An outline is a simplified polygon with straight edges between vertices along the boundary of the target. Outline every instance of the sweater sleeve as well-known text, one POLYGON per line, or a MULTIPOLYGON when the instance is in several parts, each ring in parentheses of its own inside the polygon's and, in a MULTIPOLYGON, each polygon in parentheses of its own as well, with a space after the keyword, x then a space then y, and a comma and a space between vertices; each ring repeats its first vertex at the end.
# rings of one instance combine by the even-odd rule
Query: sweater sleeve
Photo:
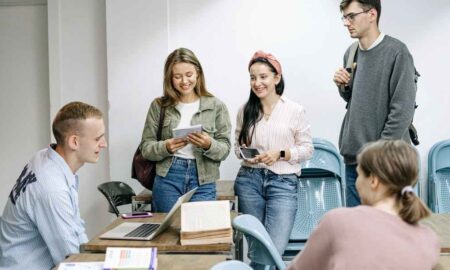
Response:
POLYGON ((390 94, 389 111, 388 116, 383 129, 381 136, 382 139, 399 139, 403 138, 408 129, 413 119, 416 94, 415 71, 412 57, 405 46, 404 46, 396 56, 394 63, 389 87, 390 87, 389 96, 390 94))
POLYGON ((330 260, 333 253, 334 245, 334 238, 337 234, 335 233, 332 216, 330 214, 331 212, 325 215, 311 235, 307 242, 305 249, 300 252, 292 261, 287 268, 287 270, 320 269, 329 269, 328 265, 330 260))

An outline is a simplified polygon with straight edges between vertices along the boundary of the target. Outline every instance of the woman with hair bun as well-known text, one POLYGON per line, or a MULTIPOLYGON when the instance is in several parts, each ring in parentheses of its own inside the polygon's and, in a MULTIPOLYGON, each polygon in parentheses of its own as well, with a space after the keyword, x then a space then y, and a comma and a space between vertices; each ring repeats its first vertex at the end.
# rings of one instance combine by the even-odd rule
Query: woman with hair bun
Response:
POLYGON ((412 146, 401 140, 383 140, 367 144, 358 156, 356 188, 362 200, 363 205, 351 208, 342 208, 333 210, 326 214, 308 241, 306 247, 292 262, 288 268, 289 270, 302 269, 344 269, 348 270, 357 269, 401 269, 416 270, 432 269, 438 263, 440 252, 439 240, 435 233, 429 228, 417 223, 422 219, 430 215, 430 211, 414 192, 413 186, 418 182, 418 154, 412 146))

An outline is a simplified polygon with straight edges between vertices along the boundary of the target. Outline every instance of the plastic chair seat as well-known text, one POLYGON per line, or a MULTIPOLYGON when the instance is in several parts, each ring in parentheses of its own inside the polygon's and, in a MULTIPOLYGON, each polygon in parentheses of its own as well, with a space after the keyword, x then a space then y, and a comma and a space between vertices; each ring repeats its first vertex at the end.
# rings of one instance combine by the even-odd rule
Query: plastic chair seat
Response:
POLYGON ((101 184, 96 187, 106 198, 109 204, 109 212, 117 215, 115 216, 119 216, 120 212, 117 207, 123 205, 132 203, 132 197, 136 195, 132 188, 124 182, 115 181, 106 182, 101 184))

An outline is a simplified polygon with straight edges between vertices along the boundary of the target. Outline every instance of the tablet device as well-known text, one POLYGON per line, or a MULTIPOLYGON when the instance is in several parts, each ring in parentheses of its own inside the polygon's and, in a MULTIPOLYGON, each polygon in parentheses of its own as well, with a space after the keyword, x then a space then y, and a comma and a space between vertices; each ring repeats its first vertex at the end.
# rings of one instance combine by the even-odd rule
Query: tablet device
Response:
POLYGON ((255 157, 255 156, 260 154, 258 150, 255 148, 247 148, 241 147, 239 148, 242 158, 245 160, 251 159, 255 157))
POLYGON ((177 128, 173 129, 173 138, 185 138, 189 134, 202 131, 202 125, 200 124, 201 125, 196 125, 189 127, 181 128, 177 128))

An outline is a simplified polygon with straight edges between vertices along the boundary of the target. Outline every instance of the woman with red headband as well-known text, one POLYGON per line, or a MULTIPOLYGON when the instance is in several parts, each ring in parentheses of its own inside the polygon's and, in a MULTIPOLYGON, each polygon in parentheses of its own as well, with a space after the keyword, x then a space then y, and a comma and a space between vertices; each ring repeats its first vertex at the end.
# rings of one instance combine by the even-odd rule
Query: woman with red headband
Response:
MULTIPOLYGON (((238 173, 234 187, 236 195, 239 196, 239 206, 241 212, 255 216, 263 223, 281 255, 287 245, 294 221, 295 214, 297 210, 297 195, 298 177, 301 168, 300 163, 312 157, 313 149, 310 127, 305 115, 305 111, 302 106, 282 96, 284 89, 284 82, 280 62, 272 55, 258 50, 253 56, 249 63, 250 83, 251 89, 249 99, 238 112, 235 136, 235 150, 237 157, 242 159, 240 147, 256 148, 260 153, 254 157, 249 159, 245 158, 238 173)), ((252 263, 253 268, 258 269, 263 266, 252 263)))

